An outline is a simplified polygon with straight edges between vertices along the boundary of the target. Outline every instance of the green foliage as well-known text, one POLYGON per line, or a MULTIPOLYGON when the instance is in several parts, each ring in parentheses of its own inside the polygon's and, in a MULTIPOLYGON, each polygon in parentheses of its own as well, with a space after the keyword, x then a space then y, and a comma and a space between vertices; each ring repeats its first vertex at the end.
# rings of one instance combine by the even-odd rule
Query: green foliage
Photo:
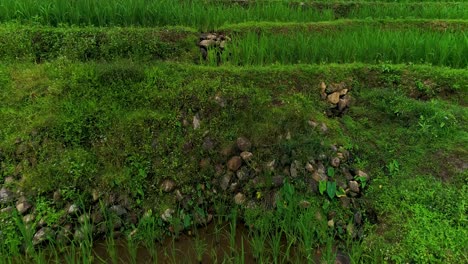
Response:
POLYGON ((455 31, 448 34, 436 31, 407 28, 390 31, 384 28, 368 25, 364 25, 358 28, 350 27, 340 31, 331 30, 326 32, 318 31, 318 32, 301 29, 295 30, 294 34, 286 34, 274 32, 252 32, 242 33, 232 36, 233 40, 227 47, 227 51, 230 55, 224 62, 236 65, 268 65, 278 63, 284 64, 313 63, 317 64, 324 63, 343 63, 362 62, 373 63, 387 61, 394 63, 425 63, 435 65, 444 65, 459 68, 465 68, 468 62, 463 54, 467 53, 465 34, 461 31, 455 31))
POLYGON ((334 182, 328 181, 327 184, 327 193, 330 199, 333 199, 335 197, 336 193, 336 182, 334 182))
POLYGON ((8 24, 0 26, 0 38, 5 45, 0 45, 0 54, 3 60, 15 60, 19 59, 28 61, 41 62, 54 59, 63 58, 75 61, 106 60, 111 60, 124 58, 138 60, 164 60, 170 58, 179 58, 186 61, 186 54, 192 52, 195 47, 193 43, 196 34, 189 29, 175 27, 164 29, 154 29, 122 28, 68 27, 55 28, 35 26, 26 27, 15 24, 8 24))
POLYGON ((0 5, 0 22, 15 20, 27 23, 37 23, 55 26, 66 24, 70 25, 121 26, 154 26, 181 25, 190 26, 202 30, 212 30, 223 25, 249 21, 289 21, 306 22, 332 20, 339 18, 410 18, 453 19, 466 18, 466 2, 438 1, 426 1, 422 4, 417 1, 387 1, 377 2, 363 1, 359 4, 342 2, 332 3, 326 1, 307 3, 302 6, 293 1, 258 1, 240 4, 218 1, 193 0, 178 3, 168 0, 153 1, 135 0, 70 1, 60 0, 33 1, 29 0, 4 0, 0 5))

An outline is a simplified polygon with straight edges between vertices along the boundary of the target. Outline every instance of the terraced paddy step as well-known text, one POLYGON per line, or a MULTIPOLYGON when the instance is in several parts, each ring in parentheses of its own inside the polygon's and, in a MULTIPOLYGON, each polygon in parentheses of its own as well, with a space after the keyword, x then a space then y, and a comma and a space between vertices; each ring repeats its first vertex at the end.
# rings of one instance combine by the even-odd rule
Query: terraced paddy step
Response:
POLYGON ((468 24, 463 20, 370 20, 341 20, 332 22, 302 23, 274 23, 270 22, 238 24, 221 28, 221 32, 231 40, 223 42, 221 49, 211 48, 209 44, 203 46, 195 29, 180 27, 156 28, 126 28, 64 27, 60 28, 36 26, 32 27, 4 23, 0 28, 0 59, 4 61, 34 61, 38 62, 59 58, 65 58, 78 61, 101 60, 111 60, 121 58, 131 58, 137 60, 165 60, 213 64, 254 65, 310 63, 314 64, 340 62, 346 63, 357 62, 380 63, 427 63, 458 68, 467 67, 468 42, 465 32, 468 24), (207 57, 208 61, 204 62, 201 57, 207 57))
POLYGON ((463 1, 453 2, 428 1, 380 2, 366 1, 360 2, 346 1, 340 2, 316 1, 261 1, 233 2, 221 3, 217 1, 204 1, 200 0, 182 1, 163 0, 159 1, 124 0, 116 1, 41 1, 19 0, 5 0, 0 3, 0 22, 6 22, 17 21, 27 23, 37 23, 55 26, 63 24, 69 25, 120 26, 188 26, 203 31, 217 30, 220 26, 251 21, 311 22, 329 20, 334 20, 340 18, 361 19, 372 18, 415 18, 438 19, 467 19, 468 3, 463 1))
MULTIPOLYGON (((9 178, 2 182, 2 208, 3 230, 22 238, 17 223, 33 223, 32 243, 47 244, 46 234, 54 234, 53 241, 68 232, 74 244, 62 250, 79 259, 86 259, 92 252, 93 238, 103 238, 103 228, 110 228, 108 235, 123 231, 132 242, 143 242, 151 251, 159 247, 154 240, 192 230, 212 217, 230 220, 234 231, 238 212, 249 229, 249 249, 256 258, 273 259, 275 246, 265 242, 272 237, 295 244, 298 262, 307 261, 308 254, 332 242, 350 258, 370 261, 394 256, 413 260, 415 247, 423 251, 419 256, 453 262, 463 257, 467 231, 459 214, 465 209, 460 201, 466 199, 462 158, 466 155, 466 114, 467 70, 424 65, 382 65, 348 64, 253 67, 210 67, 176 63, 143 64, 131 61, 82 63, 65 60, 57 60, 40 64, 16 63, 0 66, 0 147, 2 170, 9 178), (352 100, 341 117, 328 114, 335 106, 323 95, 345 90, 352 100), (395 232, 413 234, 394 241, 395 232), (352 249, 364 248, 373 255, 369 257, 352 249), (438 246, 429 250, 427 236, 438 246), (116 220, 106 222, 100 212, 116 220), (415 220, 409 223, 400 220, 410 216, 415 220), (15 190, 22 190, 24 196, 14 196, 15 190), (19 218, 9 212, 18 209, 19 218), (380 228, 377 233, 371 229, 375 224, 380 228), (455 239, 445 242, 447 234, 455 239), (68 231, 56 225, 71 227, 68 231)), ((0 253, 22 260, 21 252, 13 251, 21 241, 10 239, 1 244, 0 253)), ((38 260, 47 255, 40 248, 25 244, 38 260)), ((241 256, 242 248, 229 249, 241 256)))

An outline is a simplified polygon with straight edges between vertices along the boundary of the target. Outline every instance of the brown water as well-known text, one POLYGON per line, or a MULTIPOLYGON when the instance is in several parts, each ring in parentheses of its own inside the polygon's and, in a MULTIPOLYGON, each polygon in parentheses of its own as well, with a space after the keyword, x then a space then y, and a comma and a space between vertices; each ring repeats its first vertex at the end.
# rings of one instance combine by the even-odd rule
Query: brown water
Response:
MULTIPOLYGON (((237 260, 244 259, 240 263, 256 263, 251 252, 248 239, 248 230, 242 225, 237 226, 234 246, 234 250, 231 250, 230 233, 228 224, 224 224, 218 227, 219 231, 216 230, 216 225, 212 224, 207 227, 198 228, 196 237, 192 231, 182 235, 177 239, 169 238, 160 243, 155 244, 157 252, 157 258, 153 259, 149 251, 143 246, 138 247, 136 263, 224 263, 239 263, 237 260), (197 260, 196 244, 197 239, 203 243, 205 249, 201 261, 197 260), (244 247, 244 254, 240 253, 244 247)), ((131 263, 131 257, 128 251, 128 247, 125 240, 117 240, 116 244, 119 261, 117 263, 131 263)), ((100 260, 104 260, 104 263, 113 263, 111 258, 107 252, 107 247, 105 242, 96 243, 95 250, 96 258, 100 260)))
MULTIPOLYGON (((136 260, 132 262, 132 258, 128 250, 127 242, 122 239, 116 241, 117 262, 113 262, 107 251, 107 247, 105 242, 97 242, 94 250, 96 263, 179 263, 183 264, 214 263, 262 263, 254 258, 249 242, 248 235, 248 229, 242 224, 236 226, 236 232, 234 246, 232 250, 230 239, 230 225, 227 223, 220 225, 211 224, 207 227, 199 228, 196 236, 191 232, 182 235, 177 239, 169 238, 160 243, 155 244, 157 256, 153 258, 149 250, 142 246, 138 247, 136 254, 136 260), (196 247, 197 239, 205 244, 205 249, 201 261, 197 257, 197 252, 196 247)), ((289 257, 279 261, 278 263, 309 263, 304 257, 297 254, 295 248, 290 248, 289 257)), ((350 263, 349 258, 334 249, 334 253, 338 255, 331 263, 345 264, 350 263)), ((322 256, 322 249, 315 249, 312 263, 328 263, 321 260, 322 256)), ((283 253, 286 246, 286 240, 282 244, 283 253)), ((262 261, 265 263, 273 263, 273 261, 262 261)))

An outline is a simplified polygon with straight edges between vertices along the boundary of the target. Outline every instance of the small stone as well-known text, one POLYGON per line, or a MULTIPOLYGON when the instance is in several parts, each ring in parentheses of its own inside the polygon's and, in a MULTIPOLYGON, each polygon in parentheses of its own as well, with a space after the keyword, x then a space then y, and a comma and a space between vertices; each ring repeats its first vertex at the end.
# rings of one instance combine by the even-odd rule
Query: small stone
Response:
POLYGON ((339 98, 338 104, 337 106, 339 111, 343 111, 345 108, 349 106, 349 98, 341 98, 340 100, 339 98))
POLYGON ((72 204, 72 206, 71 204, 67 210, 67 213, 70 214, 75 214, 79 212, 79 208, 76 204, 72 204))
POLYGON ((330 228, 333 228, 334 226, 334 220, 332 219, 328 221, 327 224, 330 228))
POLYGON ((252 145, 250 141, 247 138, 243 137, 239 137, 236 142, 239 149, 239 150, 244 151, 249 151, 252 145))
POLYGON ((196 130, 200 128, 200 119, 198 114, 196 114, 193 118, 192 124, 193 122, 193 128, 196 130))
POLYGON ((312 128, 316 128, 318 125, 319 124, 312 120, 309 120, 308 123, 312 128))
POLYGON ((290 176, 293 178, 297 178, 299 176, 298 169, 302 167, 303 166, 301 166, 299 161, 295 160, 295 162, 294 160, 290 167, 290 176))
POLYGON ((29 202, 25 201, 23 202, 21 202, 16 205, 16 208, 19 214, 21 215, 27 212, 32 206, 29 202))
POLYGON ((76 229, 73 235, 74 240, 77 241, 83 241, 85 239, 85 235, 83 230, 80 228, 81 229, 76 229))
POLYGON ((90 221, 90 216, 88 214, 84 214, 82 215, 78 218, 78 222, 82 224, 87 223, 91 222, 90 221))
POLYGON ((239 169, 242 164, 242 160, 240 156, 234 156, 228 161, 227 166, 228 169, 235 172, 236 171, 239 169))
POLYGON ((47 222, 46 224, 46 219, 43 217, 42 217, 37 224, 38 227, 42 227, 46 226, 47 222))
POLYGON ((226 106, 226 102, 225 101, 221 96, 217 95, 214 98, 215 101, 219 106, 224 108, 226 106))
POLYGON ((34 234, 32 241, 34 246, 35 245, 38 245, 50 238, 52 238, 53 233, 52 229, 51 229, 47 227, 44 227, 40 229, 34 234))
POLYGON ((216 42, 214 39, 206 39, 204 40, 203 40, 199 42, 199 46, 207 48, 217 43, 216 42))
POLYGON ((324 93, 325 93, 325 91, 327 87, 325 83, 325 82, 322 81, 320 84, 321 92, 324 93))
POLYGON ((221 41, 219 45, 220 48, 223 49, 224 49, 226 45, 226 41, 221 41))
POLYGON ((136 228, 134 229, 129 233, 128 238, 130 239, 134 237, 138 232, 138 229, 136 228))
POLYGON ((272 183, 274 187, 281 187, 284 183, 284 177, 280 175, 276 175, 278 176, 273 176, 272 179, 272 183))
POLYGON ((299 202, 299 205, 300 207, 306 209, 304 208, 308 208, 312 205, 311 204, 309 201, 303 200, 299 202))
POLYGON ((194 216, 194 221, 196 225, 203 225, 205 226, 209 224, 213 219, 213 215, 211 214, 207 214, 206 216, 195 213, 194 216))
POLYGON ((110 207, 109 211, 113 213, 118 216, 121 216, 127 214, 127 211, 123 206, 119 205, 114 205, 110 207))
POLYGON ((308 164, 307 162, 305 168, 308 172, 313 173, 315 170, 313 166, 313 165, 308 162, 308 164))
POLYGON ((10 184, 14 182, 15 181, 13 177, 11 176, 9 176, 4 179, 4 184, 10 184))
POLYGON ((323 133, 327 133, 328 132, 328 128, 325 123, 321 123, 321 128, 320 128, 322 132, 323 133))
POLYGON ((9 206, 0 210, 0 213, 12 213, 14 208, 11 206, 9 206))
POLYGON ((56 190, 58 191, 54 191, 53 196, 53 201, 55 202, 59 202, 61 200, 62 196, 60 192, 61 191, 56 190))
POLYGON ((333 157, 335 158, 332 158, 330 163, 333 167, 338 168, 340 165, 340 159, 337 157, 333 157))
POLYGON ((241 181, 247 178, 248 174, 248 169, 246 167, 242 167, 241 169, 236 172, 236 175, 239 180, 240 181, 241 181))
POLYGON ((245 203, 246 199, 245 195, 241 193, 237 193, 234 198, 234 200, 235 204, 239 205, 243 205, 241 204, 245 203))
POLYGON ((354 215, 354 223, 357 225, 361 225, 362 223, 362 215, 360 211, 357 211, 354 215))
POLYGON ((340 200, 340 201, 342 208, 346 209, 350 208, 350 202, 351 202, 350 198, 346 197, 347 196, 343 196, 339 198, 340 200))
POLYGON ((202 147, 205 151, 209 151, 213 150, 215 146, 215 142, 209 137, 205 138, 203 142, 202 147))
POLYGON ((94 202, 98 201, 102 194, 98 190, 94 189, 93 191, 92 189, 92 196, 93 202, 94 202))
POLYGON ((14 193, 5 188, 1 188, 3 189, 0 189, 0 204, 4 204, 12 202, 14 198, 14 193))
POLYGON ((112 224, 113 224, 112 228, 114 229, 112 230, 119 230, 123 225, 123 223, 121 219, 119 218, 115 219, 113 219, 112 224))
POLYGON ((356 236, 355 235, 355 229, 353 224, 351 223, 349 223, 346 227, 347 234, 352 237, 356 236))
POLYGON ((320 90, 322 99, 325 99, 327 95, 326 92, 326 88, 327 88, 326 84, 322 81, 320 84, 320 90))
POLYGON ((169 208, 164 211, 164 212, 161 216, 161 217, 165 222, 169 222, 172 218, 172 214, 173 215, 175 211, 172 209, 169 208))
POLYGON ((228 187, 232 177, 232 172, 230 172, 226 173, 221 179, 220 182, 220 186, 223 191, 227 190, 228 187))
POLYGON ((35 220, 35 216, 32 214, 28 214, 23 217, 23 221, 25 224, 29 224, 35 220))
POLYGON ((367 182, 370 178, 367 173, 363 172, 365 171, 358 170, 356 173, 356 176, 365 178, 367 182))
POLYGON ((239 191, 240 187, 239 189, 240 186, 238 182, 235 182, 231 183, 231 184, 229 188, 230 192, 234 193, 238 191, 239 191))
POLYGON ((348 89, 344 89, 339 92, 340 94, 340 96, 346 95, 348 93, 348 89))
POLYGON ((276 160, 272 160, 272 161, 266 163, 265 166, 266 170, 270 172, 273 172, 275 168, 276 162, 276 160))
POLYGON ((200 159, 199 165, 200 169, 204 170, 209 168, 211 164, 211 160, 209 158, 205 158, 201 160, 200 159))
POLYGON ((328 102, 332 103, 333 104, 337 104, 339 102, 340 98, 340 94, 339 92, 335 92, 333 93, 328 95, 327 98, 328 102))
POLYGON ((175 193, 177 201, 181 202, 184 198, 180 190, 176 190, 175 193))
POLYGON ((253 154, 251 152, 245 151, 240 154, 240 155, 243 160, 247 162, 251 160, 253 158, 253 154))
POLYGON ((163 191, 167 193, 171 192, 175 189, 176 185, 174 181, 169 179, 167 179, 162 182, 160 187, 163 191))
POLYGON ((324 172, 319 171, 315 171, 312 176, 313 179, 317 182, 323 181, 327 181, 328 177, 327 176, 324 172))
POLYGON ((343 174, 348 181, 352 180, 354 179, 352 175, 349 170, 350 169, 344 168, 342 170, 343 174))
POLYGON ((345 159, 344 155, 342 154, 344 153, 339 152, 335 155, 337 155, 337 159, 338 158, 342 161, 346 160, 345 159))
POLYGON ((220 152, 221 155, 225 157, 228 157, 234 154, 235 154, 235 149, 234 145, 227 145, 229 146, 225 146, 220 152))
POLYGON ((322 222, 323 218, 322 214, 318 211, 316 211, 315 216, 316 220, 320 222, 321 220, 322 222))
POLYGON ((349 181, 348 185, 349 185, 350 190, 355 193, 359 193, 360 189, 359 191, 359 183, 356 181, 349 181))

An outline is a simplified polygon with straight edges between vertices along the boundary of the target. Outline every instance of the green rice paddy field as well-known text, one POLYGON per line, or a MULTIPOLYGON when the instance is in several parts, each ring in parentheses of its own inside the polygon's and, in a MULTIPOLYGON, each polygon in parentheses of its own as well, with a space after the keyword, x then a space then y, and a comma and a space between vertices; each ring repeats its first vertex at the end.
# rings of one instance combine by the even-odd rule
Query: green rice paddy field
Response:
POLYGON ((0 263, 404 263, 468 263, 468 1, 403 1, 177 0, 1 0, 0 9, 0 263))

